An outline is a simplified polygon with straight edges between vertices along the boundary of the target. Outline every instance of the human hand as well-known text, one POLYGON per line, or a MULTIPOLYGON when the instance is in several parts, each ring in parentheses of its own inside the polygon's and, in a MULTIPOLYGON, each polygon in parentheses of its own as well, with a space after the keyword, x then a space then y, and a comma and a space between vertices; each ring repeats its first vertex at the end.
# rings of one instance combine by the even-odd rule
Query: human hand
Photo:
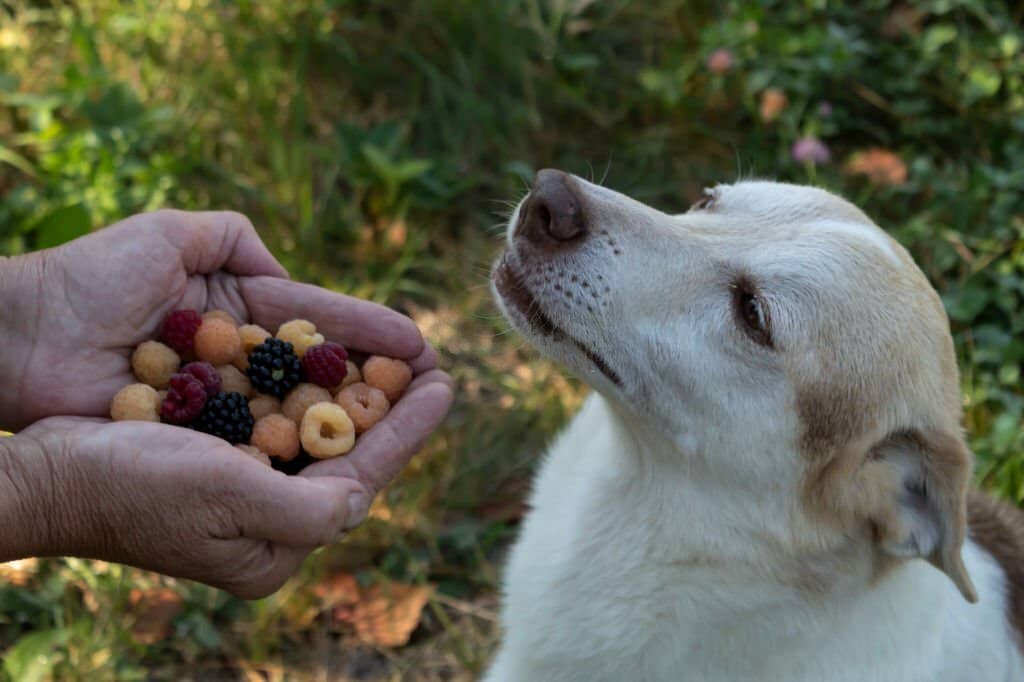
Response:
MULTIPOLYGON (((327 476, 288 476, 270 468, 218 438, 172 426, 142 422, 111 422, 51 417, 0 443, 0 517, 17 521, 0 536, 0 561, 31 555, 69 555, 113 561, 209 584, 244 598, 258 598, 276 591, 314 548, 335 541, 340 534, 363 519, 370 496, 395 473, 394 458, 376 459, 371 449, 351 454, 347 470, 327 476)), ((397 406, 399 420, 407 420, 411 407, 397 406)), ((388 453, 410 449, 399 442, 391 444, 388 453)))
MULTIPOLYGON (((324 336, 354 350, 409 360, 416 374, 430 371, 436 363, 436 356, 410 320, 387 308, 288 280, 285 269, 272 257, 244 215, 228 212, 194 213, 166 210, 136 216, 58 248, 6 261, 0 269, 0 290, 9 304, 0 325, 6 344, 0 363, 8 388, 0 396, 0 427, 16 430, 48 415, 107 416, 111 397, 132 380, 130 353, 139 343, 157 336, 162 320, 173 308, 224 309, 241 321, 251 321, 272 331, 288 319, 305 318, 315 322, 324 336)), ((448 383, 445 374, 433 371, 430 382, 448 383)))

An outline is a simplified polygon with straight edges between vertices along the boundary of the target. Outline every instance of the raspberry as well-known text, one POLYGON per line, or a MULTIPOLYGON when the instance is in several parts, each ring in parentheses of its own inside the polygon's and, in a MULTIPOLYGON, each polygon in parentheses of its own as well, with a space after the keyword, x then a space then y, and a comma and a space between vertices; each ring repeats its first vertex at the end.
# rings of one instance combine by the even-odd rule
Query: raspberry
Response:
POLYGON ((240 393, 248 399, 253 395, 253 389, 249 379, 243 372, 233 365, 224 365, 217 368, 222 384, 222 391, 227 393, 234 392, 240 393))
POLYGON ((350 385, 363 382, 362 374, 358 366, 351 360, 346 361, 346 373, 345 377, 340 384, 331 388, 331 392, 335 395, 343 389, 350 385))
POLYGON ((263 417, 272 414, 281 414, 282 410, 282 406, 281 401, 274 397, 260 394, 250 400, 249 403, 250 412, 257 421, 263 417))
POLYGON ((251 436, 254 422, 245 397, 238 393, 221 393, 207 401, 196 424, 196 428, 201 431, 221 438, 232 444, 244 443, 248 442, 251 436))
POLYGON ((297 424, 300 423, 307 409, 314 404, 321 402, 330 402, 331 398, 330 392, 322 387, 307 383, 302 383, 289 393, 281 405, 282 413, 297 424))
POLYGON ((346 375, 348 354, 341 345, 331 342, 325 343, 312 347, 302 356, 302 365, 310 382, 326 388, 330 388, 340 384, 346 375))
POLYGON ((390 404, 383 391, 363 383, 355 383, 341 390, 335 398, 335 402, 343 408, 354 424, 356 433, 360 434, 370 429, 386 415, 390 408, 390 404))
POLYGON ((195 355, 201 360, 207 361, 215 366, 231 363, 241 351, 241 340, 236 326, 232 323, 217 318, 205 319, 195 335, 194 344, 195 355))
POLYGON ((253 349, 249 356, 249 366, 246 373, 255 388, 259 391, 280 399, 303 379, 303 374, 300 362, 291 344, 277 339, 268 339, 253 349))
POLYGON ((161 389, 167 386, 171 376, 178 371, 180 359, 177 353, 169 347, 157 341, 146 341, 139 345, 133 353, 131 360, 133 372, 140 382, 147 384, 157 389, 161 389))
POLYGON ((167 396, 164 400, 161 407, 161 415, 165 421, 175 424, 188 424, 200 416, 208 399, 204 382, 192 374, 178 373, 171 377, 167 396))
POLYGON ((323 344, 325 340, 322 334, 317 333, 315 324, 307 320, 297 319, 286 322, 279 327, 277 334, 277 338, 283 341, 291 343, 296 354, 301 358, 310 347, 323 344))
POLYGON ((110 416, 115 421, 133 420, 159 422, 159 398, 156 390, 148 385, 139 383, 125 386, 113 398, 110 409, 110 416))
POLYGON ((355 428, 344 409, 333 403, 326 402, 315 404, 308 409, 302 419, 300 430, 300 437, 303 448, 312 456, 318 459, 330 458, 350 452, 355 443, 355 428))
POLYGON ((363 379, 365 383, 383 391, 393 405, 408 386, 412 379, 412 371, 408 364, 400 360, 379 356, 373 356, 367 360, 362 369, 363 379))
POLYGON ((197 311, 189 309, 178 309, 168 314, 164 320, 160 337, 163 342, 178 353, 183 355, 192 352, 195 334, 204 320, 197 311))
POLYGON ((273 414, 264 417, 256 422, 252 433, 251 444, 268 455, 284 461, 292 460, 299 454, 300 448, 298 428, 295 422, 280 414, 273 414))
POLYGON ((195 377, 201 381, 208 397, 216 395, 221 389, 221 378, 216 369, 210 363, 199 361, 195 361, 187 364, 181 368, 180 373, 189 374, 195 377))
POLYGON ((238 328, 238 330, 242 345, 241 352, 235 359, 233 363, 238 369, 244 372, 248 369, 249 362, 248 355, 256 346, 274 336, 258 325, 250 324, 246 324, 238 328))

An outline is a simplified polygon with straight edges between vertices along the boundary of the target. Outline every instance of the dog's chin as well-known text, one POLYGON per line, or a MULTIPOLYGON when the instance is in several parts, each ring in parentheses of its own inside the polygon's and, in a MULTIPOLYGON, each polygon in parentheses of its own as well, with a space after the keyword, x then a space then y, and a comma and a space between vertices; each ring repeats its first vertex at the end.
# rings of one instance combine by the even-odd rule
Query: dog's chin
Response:
POLYGON ((506 318, 541 351, 576 370, 584 380, 588 380, 594 369, 598 370, 603 378, 619 389, 624 386, 620 374, 598 353, 580 341, 555 322, 527 286, 519 270, 506 253, 497 263, 492 274, 492 282, 500 305, 506 318))

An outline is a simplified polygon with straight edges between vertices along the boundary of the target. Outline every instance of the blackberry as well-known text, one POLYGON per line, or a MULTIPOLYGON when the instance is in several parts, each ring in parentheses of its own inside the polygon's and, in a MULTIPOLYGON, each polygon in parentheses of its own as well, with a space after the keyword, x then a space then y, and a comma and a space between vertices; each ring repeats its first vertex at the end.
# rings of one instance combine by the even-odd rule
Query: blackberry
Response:
POLYGON ((249 363, 246 373, 254 387, 260 392, 281 399, 304 378, 303 369, 291 343, 271 338, 253 348, 248 357, 249 363))
POLYGON ((199 418, 195 423, 195 428, 202 432, 222 438, 232 444, 248 443, 251 437, 254 421, 246 399, 241 393, 218 393, 207 401, 199 418))

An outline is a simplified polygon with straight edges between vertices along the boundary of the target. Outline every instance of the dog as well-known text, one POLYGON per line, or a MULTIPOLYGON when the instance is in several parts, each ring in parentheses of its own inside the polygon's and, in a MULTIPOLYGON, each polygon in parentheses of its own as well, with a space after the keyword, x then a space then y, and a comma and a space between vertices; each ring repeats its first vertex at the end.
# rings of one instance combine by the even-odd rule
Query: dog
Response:
POLYGON ((947 317, 940 299, 907 251, 851 203, 822 189, 761 180, 712 187, 686 214, 670 215, 575 176, 544 169, 509 221, 506 249, 492 271, 492 287, 502 313, 526 339, 595 389, 544 459, 503 578, 502 640, 485 682, 665 681, 962 682, 1024 680, 1024 523, 1017 509, 968 490, 973 459, 962 434, 959 376, 947 317))

